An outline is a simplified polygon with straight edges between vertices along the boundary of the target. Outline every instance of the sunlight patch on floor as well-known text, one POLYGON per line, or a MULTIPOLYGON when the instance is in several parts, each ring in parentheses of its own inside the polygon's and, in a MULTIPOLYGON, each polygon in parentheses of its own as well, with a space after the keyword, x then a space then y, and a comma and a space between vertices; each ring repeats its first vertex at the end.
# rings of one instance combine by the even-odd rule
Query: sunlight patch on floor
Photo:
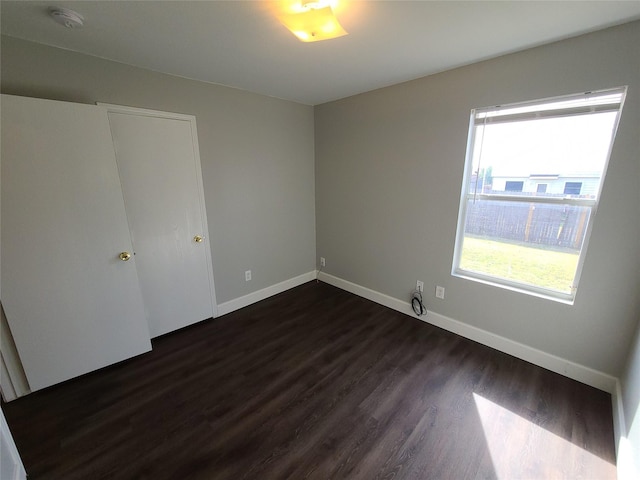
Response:
POLYGON ((475 393, 473 395, 497 479, 579 478, 616 479, 616 469, 614 465, 567 440, 545 429, 501 406, 475 393))

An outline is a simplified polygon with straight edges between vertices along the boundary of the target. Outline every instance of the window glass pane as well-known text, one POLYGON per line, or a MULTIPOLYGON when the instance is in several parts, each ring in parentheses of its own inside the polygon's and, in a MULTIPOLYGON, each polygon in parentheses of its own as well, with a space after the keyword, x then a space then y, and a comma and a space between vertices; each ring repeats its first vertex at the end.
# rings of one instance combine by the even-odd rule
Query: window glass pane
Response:
POLYGON ((475 142, 473 152, 473 168, 469 183, 469 193, 505 194, 523 196, 563 197, 569 195, 592 199, 597 197, 616 121, 617 111, 578 116, 551 118, 475 126, 475 142), (545 191, 539 191, 538 186, 542 179, 547 186, 545 191), (565 191, 565 184, 575 185, 569 192, 565 191), (575 189, 580 183, 580 190, 575 189))
POLYGON ((567 195, 580 195, 582 187, 582 182, 566 182, 565 185, 564 190, 564 194, 567 195))
POLYGON ((467 212, 460 258, 460 269, 567 294, 571 294, 580 252, 585 236, 591 208, 580 206, 485 200, 474 200, 470 197, 467 201, 467 212))
POLYGON ((506 181, 504 191, 522 192, 523 190, 524 181, 506 181))

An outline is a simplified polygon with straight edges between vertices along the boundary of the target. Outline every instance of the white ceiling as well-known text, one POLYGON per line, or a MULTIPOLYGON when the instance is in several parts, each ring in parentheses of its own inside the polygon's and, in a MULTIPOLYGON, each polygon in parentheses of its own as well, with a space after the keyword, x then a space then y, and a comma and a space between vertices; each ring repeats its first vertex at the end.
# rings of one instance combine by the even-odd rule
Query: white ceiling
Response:
POLYGON ((300 43, 273 15, 274 2, 260 1, 6 1, 1 2, 1 33, 7 35, 89 54, 161 72, 228 86, 311 105, 318 104, 550 42, 634 20, 640 19, 640 1, 351 1, 343 0, 336 9, 338 19, 350 34, 337 39, 313 43, 300 43), (55 23, 47 14, 48 7, 56 5, 73 9, 85 17, 83 29, 66 29, 55 23))

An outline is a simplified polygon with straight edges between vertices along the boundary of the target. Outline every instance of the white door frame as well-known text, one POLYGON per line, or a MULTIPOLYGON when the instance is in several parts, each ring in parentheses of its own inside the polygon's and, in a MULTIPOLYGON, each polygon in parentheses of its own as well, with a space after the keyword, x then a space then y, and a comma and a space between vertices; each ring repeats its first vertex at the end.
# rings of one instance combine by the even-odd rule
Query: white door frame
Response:
POLYGON ((6 480, 26 480, 27 476, 25 469, 3 413, 0 408, 0 454, 2 466, 0 471, 0 475, 6 480), (10 474, 5 478, 2 474, 10 474), (8 465, 4 463, 8 461, 8 465))

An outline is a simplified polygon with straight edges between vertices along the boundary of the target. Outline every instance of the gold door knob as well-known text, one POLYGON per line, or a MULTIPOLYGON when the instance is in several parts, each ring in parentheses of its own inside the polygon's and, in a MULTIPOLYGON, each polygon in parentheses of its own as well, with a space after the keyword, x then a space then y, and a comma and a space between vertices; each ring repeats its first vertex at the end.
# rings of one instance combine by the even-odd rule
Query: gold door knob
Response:
POLYGON ((128 261, 131 257, 131 255, 130 253, 125 251, 126 252, 121 252, 119 255, 120 260, 124 261, 128 261))
POLYGON ((194 241, 197 243, 202 243, 204 239, 204 237, 199 235, 197 235, 194 237, 194 241))

